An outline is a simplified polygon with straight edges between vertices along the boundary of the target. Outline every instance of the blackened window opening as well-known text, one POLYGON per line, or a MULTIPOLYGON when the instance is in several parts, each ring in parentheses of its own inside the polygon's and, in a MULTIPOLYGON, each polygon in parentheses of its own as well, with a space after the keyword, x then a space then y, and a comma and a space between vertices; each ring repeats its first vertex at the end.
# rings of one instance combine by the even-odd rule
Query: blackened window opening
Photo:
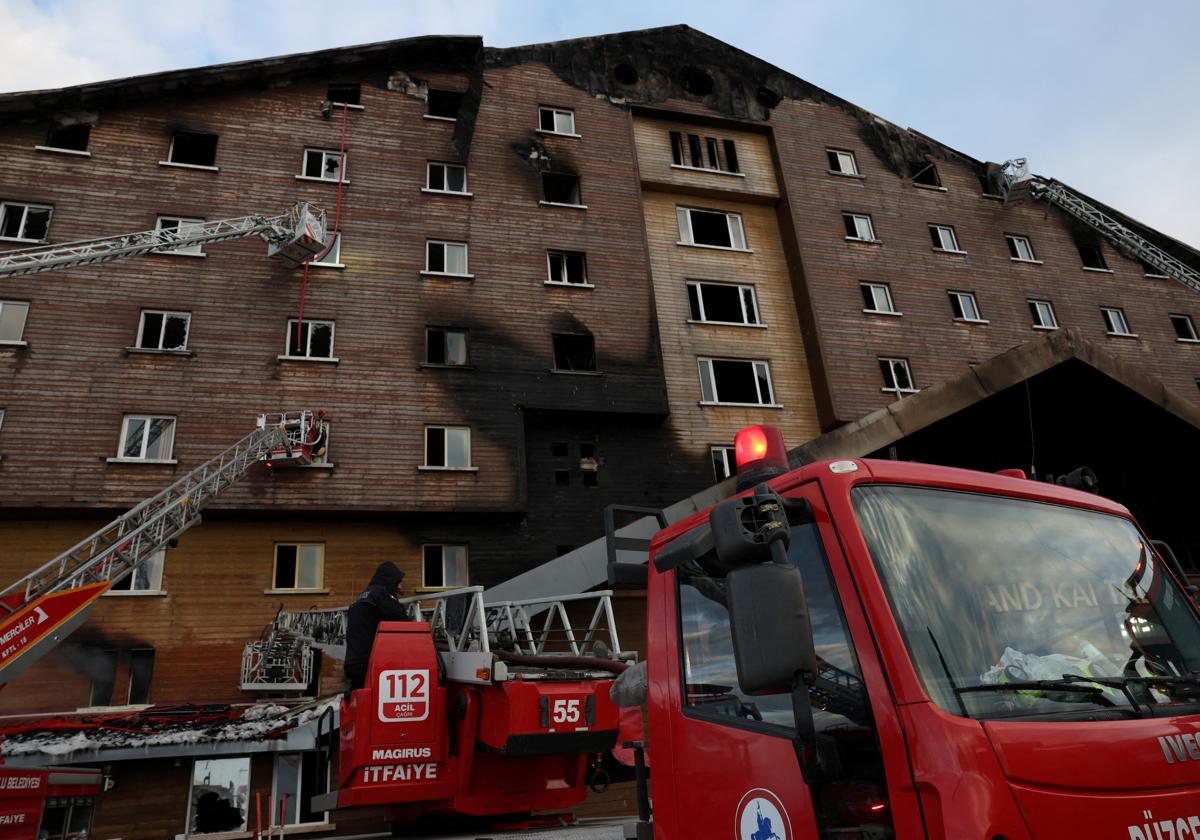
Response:
POLYGON ((725 155, 725 170, 732 173, 739 173, 740 169, 734 141, 729 139, 724 139, 723 144, 725 155))
POLYGON ((55 127, 49 131, 46 142, 46 147, 76 151, 86 151, 89 143, 91 126, 86 124, 74 124, 74 125, 55 127))
POLYGON ((218 136, 216 134, 184 132, 176 132, 173 136, 170 153, 170 162, 200 166, 214 166, 218 136))
POLYGON ((547 202, 559 204, 578 205, 582 204, 580 188, 580 176, 557 173, 543 173, 542 177, 543 183, 544 198, 547 202))
POLYGON ((130 651, 130 679, 127 704, 134 705, 146 704, 150 702, 150 689, 153 675, 155 652, 153 648, 135 648, 130 651))
POLYGON ((296 587, 297 551, 297 545, 277 545, 276 550, 276 557, 274 589, 291 589, 296 587))
POLYGON ((586 259, 585 254, 581 252, 559 252, 555 251, 548 254, 549 274, 549 282, 562 284, 583 285, 587 284, 586 259))
POLYGON ((328 85, 328 100, 333 104, 356 105, 361 104, 361 85, 357 83, 338 83, 328 85))
POLYGON ((1098 239, 1086 236, 1076 236, 1075 244, 1084 267, 1094 269, 1107 270, 1108 268, 1098 239))
POLYGON ((933 163, 923 161, 919 162, 909 163, 910 170, 913 174, 912 178, 913 183, 927 186, 938 187, 942 186, 936 167, 933 163))
POLYGON ((594 338, 590 335, 556 334, 553 336, 554 356, 554 365, 556 370, 571 371, 597 371, 597 365, 594 338))
POLYGON ((87 666, 92 678, 88 706, 106 706, 111 705, 115 683, 117 664, 117 651, 112 649, 91 648, 83 648, 83 654, 89 658, 87 666))
POLYGON ((732 242, 730 237, 728 217, 723 213, 717 213, 693 210, 690 214, 690 220, 694 244, 708 245, 720 247, 732 247, 732 242))
POLYGON ((427 103, 427 114, 431 116, 457 120, 462 100, 462 93, 435 89, 429 89, 427 103))

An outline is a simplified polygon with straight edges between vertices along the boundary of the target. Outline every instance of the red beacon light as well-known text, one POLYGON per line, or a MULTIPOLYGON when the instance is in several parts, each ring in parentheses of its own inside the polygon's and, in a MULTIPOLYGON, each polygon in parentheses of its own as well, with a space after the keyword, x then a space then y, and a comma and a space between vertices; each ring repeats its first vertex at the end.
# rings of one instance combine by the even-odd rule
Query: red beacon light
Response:
POLYGON ((739 492, 788 471, 789 467, 787 449, 781 432, 777 427, 755 425, 743 428, 736 434, 734 445, 737 470, 737 488, 739 492))

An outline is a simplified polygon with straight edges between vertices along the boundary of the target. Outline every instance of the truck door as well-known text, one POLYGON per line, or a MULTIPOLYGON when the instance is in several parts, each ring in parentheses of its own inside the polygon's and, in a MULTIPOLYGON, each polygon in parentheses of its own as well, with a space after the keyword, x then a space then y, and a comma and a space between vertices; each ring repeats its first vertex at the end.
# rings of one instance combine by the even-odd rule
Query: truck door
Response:
MULTIPOLYGON (((652 708, 651 729, 656 836, 670 838, 734 838, 738 840, 790 840, 800 838, 884 840, 894 836, 878 737, 859 666, 822 541, 821 528, 835 538, 816 483, 788 495, 801 495, 811 501, 818 521, 793 525, 789 557, 801 568, 813 625, 820 672, 810 692, 820 753, 826 770, 823 779, 806 784, 793 746, 794 718, 790 695, 749 696, 738 687, 728 613, 724 603, 724 577, 705 571, 700 564, 689 563, 664 576, 665 586, 651 593, 674 626, 662 628, 661 648, 668 665, 665 681, 671 702, 664 721, 652 708), (662 755, 656 735, 669 720, 669 756, 662 755)), ((650 665, 656 661, 652 641, 650 665)))

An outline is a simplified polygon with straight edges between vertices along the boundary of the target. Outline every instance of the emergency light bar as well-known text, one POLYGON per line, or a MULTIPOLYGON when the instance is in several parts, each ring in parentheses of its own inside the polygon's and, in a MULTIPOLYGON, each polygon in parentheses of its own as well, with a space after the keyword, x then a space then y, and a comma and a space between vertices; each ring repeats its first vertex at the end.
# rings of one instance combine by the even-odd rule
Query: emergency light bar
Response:
POLYGON ((788 471, 789 467, 787 449, 781 432, 777 427, 755 425, 743 428, 736 434, 734 444, 737 473, 736 487, 739 492, 788 471))

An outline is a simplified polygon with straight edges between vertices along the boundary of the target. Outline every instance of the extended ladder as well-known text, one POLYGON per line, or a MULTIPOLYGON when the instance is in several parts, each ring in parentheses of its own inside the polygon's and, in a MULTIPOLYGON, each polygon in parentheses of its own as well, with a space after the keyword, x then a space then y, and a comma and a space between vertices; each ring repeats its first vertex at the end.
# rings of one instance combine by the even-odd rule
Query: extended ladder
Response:
POLYGON ((323 211, 305 202, 299 202, 283 213, 273 216, 257 214, 222 220, 182 224, 176 228, 166 228, 17 250, 0 252, 0 278, 82 266, 160 251, 169 251, 196 245, 244 238, 258 235, 268 243, 268 256, 278 255, 289 268, 295 268, 325 248, 325 217, 323 211))
POLYGON ((7 683, 83 622, 93 601, 108 589, 112 581, 135 571, 157 552, 171 546, 181 534, 200 521, 200 511, 219 494, 246 475, 252 465, 281 451, 290 453, 312 438, 307 424, 317 423, 324 415, 304 411, 272 416, 260 415, 256 429, 230 447, 50 561, 0 591, 0 684, 7 683))

